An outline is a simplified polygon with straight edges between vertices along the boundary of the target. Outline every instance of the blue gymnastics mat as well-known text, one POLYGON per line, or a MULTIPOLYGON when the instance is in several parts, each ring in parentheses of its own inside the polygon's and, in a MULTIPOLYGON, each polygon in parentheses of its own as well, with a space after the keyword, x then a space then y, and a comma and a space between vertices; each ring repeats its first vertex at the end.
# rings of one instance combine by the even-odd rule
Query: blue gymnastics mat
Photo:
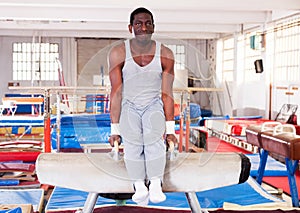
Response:
MULTIPOLYGON (((286 176, 288 175, 287 170, 285 164, 282 163, 276 160, 270 156, 268 156, 267 161, 266 168, 265 166, 264 176, 286 176)), ((254 154, 246 154, 246 156, 250 159, 251 165, 250 175, 253 177, 256 177, 258 173, 260 158, 258 153, 254 154)))
MULTIPOLYGON (((80 114, 62 115, 61 119, 60 138, 60 148, 72 148, 81 149, 81 145, 88 144, 92 144, 107 143, 110 135, 110 116, 107 112, 106 114, 80 114)), ((54 128, 51 135, 51 143, 53 149, 57 149, 57 132, 56 128, 54 128)), ((56 116, 51 118, 51 123, 52 125, 56 123, 56 116)))
MULTIPOLYGON (((42 212, 43 205, 44 201, 44 190, 42 189, 0 189, 0 204, 31 204, 33 207, 33 211, 36 212, 42 212)), ((11 211, 13 212, 13 208, 11 211)))
MULTIPOLYGON (((262 204, 271 204, 275 206, 280 203, 281 204, 285 202, 266 192, 253 178, 250 177, 245 183, 214 189, 196 193, 200 204, 202 208, 222 208, 224 203, 231 203, 243 206, 262 204)), ((45 212, 49 211, 70 210, 75 210, 83 207, 88 194, 87 192, 83 192, 81 191, 68 189, 60 187, 55 187, 46 206, 45 212)), ((177 193, 166 193, 167 197, 166 201, 158 204, 149 203, 149 206, 164 209, 175 209, 188 210, 190 209, 185 193, 175 192, 177 193)), ((114 205, 116 205, 115 200, 99 197, 96 204, 96 208, 114 205)), ((127 200, 126 205, 135 205, 135 203, 131 200, 127 200)))
POLYGON ((0 213, 22 213, 22 209, 19 207, 16 208, 3 210, 0 210, 0 213))

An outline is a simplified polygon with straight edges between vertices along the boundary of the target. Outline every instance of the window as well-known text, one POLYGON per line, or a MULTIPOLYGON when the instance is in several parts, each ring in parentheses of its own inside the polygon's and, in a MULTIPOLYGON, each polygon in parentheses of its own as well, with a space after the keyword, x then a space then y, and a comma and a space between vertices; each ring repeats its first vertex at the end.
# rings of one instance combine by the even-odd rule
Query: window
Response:
POLYGON ((300 59, 299 61, 300 53, 300 17, 298 17, 287 20, 277 24, 274 30, 269 33, 274 37, 274 77, 274 82, 281 81, 287 81, 291 82, 295 81, 299 81, 300 77, 300 59))
POLYGON ((185 59, 186 55, 185 50, 185 46, 183 45, 167 45, 173 52, 175 60, 174 69, 177 70, 181 70, 185 69, 185 59))
POLYGON ((223 80, 228 81, 233 81, 234 62, 234 38, 228 38, 230 39, 225 39, 223 42, 223 63, 222 61, 223 67, 223 80))
POLYGON ((55 43, 25 43, 17 42, 13 44, 13 80, 58 80, 58 65, 56 59, 60 58, 59 57, 59 45, 55 43))

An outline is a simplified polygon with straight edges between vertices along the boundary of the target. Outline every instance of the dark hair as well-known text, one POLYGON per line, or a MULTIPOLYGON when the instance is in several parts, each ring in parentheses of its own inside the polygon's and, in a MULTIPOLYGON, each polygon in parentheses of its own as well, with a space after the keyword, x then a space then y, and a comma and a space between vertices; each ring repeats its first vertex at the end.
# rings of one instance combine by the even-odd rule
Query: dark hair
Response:
POLYGON ((150 15, 151 17, 152 22, 154 25, 154 20, 153 15, 149 10, 143 7, 141 7, 136 9, 131 13, 130 18, 130 25, 133 25, 134 16, 141 13, 146 13, 150 15))

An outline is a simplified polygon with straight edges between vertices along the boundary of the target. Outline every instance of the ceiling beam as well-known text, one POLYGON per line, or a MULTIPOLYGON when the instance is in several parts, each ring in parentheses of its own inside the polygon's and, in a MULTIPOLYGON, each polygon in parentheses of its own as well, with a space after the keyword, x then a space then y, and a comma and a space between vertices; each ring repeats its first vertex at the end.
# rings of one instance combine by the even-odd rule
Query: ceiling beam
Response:
MULTIPOLYGON (((111 9, 113 8, 106 9, 92 8, 66 7, 42 7, 38 6, 32 7, 15 6, 9 5, 9 6, 0 6, 0 19, 17 20, 30 20, 65 21, 99 21, 127 23, 129 22, 129 16, 128 11, 121 9, 111 9)), ((261 23, 266 22, 269 16, 268 12, 262 11, 251 12, 247 11, 217 11, 213 10, 209 11, 196 11, 192 10, 188 11, 184 10, 181 11, 177 10, 171 10, 163 11, 159 10, 154 13, 153 11, 156 23, 213 23, 225 24, 240 23, 261 23)))
MULTIPOLYGON (((0 21, 0 35, 5 35, 9 33, 17 34, 25 36, 31 36, 35 34, 52 36, 64 35, 68 37, 76 37, 79 35, 85 37, 90 33, 91 37, 98 35, 103 37, 118 37, 118 38, 130 36, 125 23, 96 22, 73 22, 41 21, 0 21), (13 33, 14 30, 18 33, 13 33), (58 34, 54 35, 54 32, 58 34)), ((242 29, 240 25, 232 24, 187 24, 184 23, 180 24, 161 24, 155 27, 155 35, 163 35, 171 37, 182 38, 192 38, 193 35, 195 39, 196 38, 215 38, 219 37, 219 33, 226 34, 234 32, 238 32, 242 29)))
POLYGON ((130 0, 126 1, 122 0, 72 0, 68 1, 54 0, 0 0, 0 35, 16 32, 25 32, 29 34, 33 32, 40 34, 73 36, 83 35, 111 37, 125 37, 129 36, 127 28, 130 12, 135 8, 139 6, 144 6, 150 9, 154 13, 156 34, 161 35, 168 35, 172 37, 190 38, 193 36, 196 38, 218 38, 222 34, 230 34, 239 32, 247 26, 261 26, 273 19, 274 11, 300 11, 300 5, 299 0, 253 0, 249 1, 231 0, 211 0, 207 1, 201 0, 173 1, 175 0, 161 0, 143 1, 141 5, 141 0, 130 0))
MULTIPOLYGON (((14 30, 4 29, 0 29, 0 36, 16 36, 20 37, 20 35, 24 37, 31 37, 35 36, 48 37, 64 37, 81 38, 85 37, 86 38, 130 38, 132 35, 125 31, 98 31, 82 30, 78 31, 58 30, 44 30, 40 31, 29 29, 20 29, 14 30)), ((221 34, 217 33, 207 32, 208 33, 202 32, 158 32, 154 34, 154 38, 167 39, 169 40, 174 39, 178 40, 179 39, 214 39, 219 38, 221 34)))
POLYGON ((247 11, 268 11, 277 9, 284 10, 300 10, 299 0, 243 0, 245 1, 237 0, 211 0, 207 1, 201 0, 191 0, 183 1, 165 0, 163 1, 159 0, 145 1, 141 2, 140 0, 130 0, 126 1, 122 0, 84 0, 86 1, 78 0, 71 0, 67 1, 55 0, 25 0, 1 0, 0 5, 27 6, 59 7, 78 7, 82 8, 86 7, 95 8, 125 8, 129 13, 133 9, 140 6, 144 6, 152 9, 169 10, 167 9, 188 10, 218 10, 222 11, 226 10, 247 11))
MULTIPOLYGON (((128 30, 127 25, 123 23, 99 22, 74 22, 42 21, 0 21, 0 29, 11 29, 9 30, 18 29, 41 30, 74 30, 78 31, 83 30, 98 31, 96 30, 113 31, 123 31, 127 32, 128 30)), ((191 24, 181 23, 177 24, 173 23, 164 23, 155 27, 155 32, 201 32, 224 33, 237 32, 241 30, 241 25, 237 24, 199 24, 189 23, 191 24)))

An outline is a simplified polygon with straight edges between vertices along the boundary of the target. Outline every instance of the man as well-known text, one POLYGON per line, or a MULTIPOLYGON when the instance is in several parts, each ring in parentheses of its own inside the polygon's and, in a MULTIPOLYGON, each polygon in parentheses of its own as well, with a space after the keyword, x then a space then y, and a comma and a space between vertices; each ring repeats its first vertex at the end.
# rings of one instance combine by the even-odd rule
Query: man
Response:
POLYGON ((166 197, 162 190, 162 184, 166 158, 166 147, 163 136, 165 136, 167 142, 177 142, 174 131, 174 102, 173 98, 174 62, 174 57, 171 50, 157 41, 152 40, 152 35, 154 32, 154 22, 152 13, 148 10, 144 8, 138 8, 131 13, 130 17, 129 32, 133 34, 133 38, 125 41, 111 49, 109 56, 109 73, 111 84, 110 104, 111 122, 111 137, 108 139, 113 147, 114 141, 121 142, 121 136, 124 146, 124 157, 125 163, 129 176, 133 182, 135 193, 132 197, 133 201, 141 205, 147 205, 149 200, 155 203, 164 201, 166 197), (148 189, 148 180, 150 184, 148 189))

